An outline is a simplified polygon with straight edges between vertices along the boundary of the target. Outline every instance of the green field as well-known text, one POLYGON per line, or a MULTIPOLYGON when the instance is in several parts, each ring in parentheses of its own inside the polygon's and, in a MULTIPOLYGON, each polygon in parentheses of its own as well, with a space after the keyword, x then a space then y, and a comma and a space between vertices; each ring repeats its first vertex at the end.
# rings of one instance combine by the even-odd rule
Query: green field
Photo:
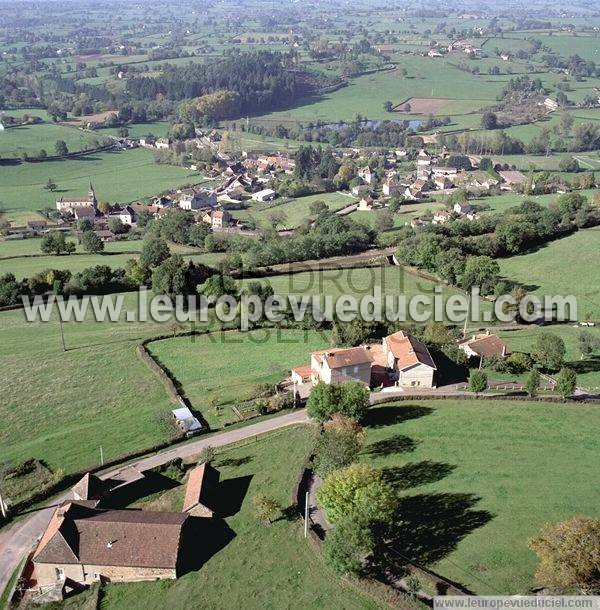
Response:
POLYGON ((583 170, 600 170, 600 158, 597 151, 583 153, 552 153, 548 156, 528 154, 522 155, 493 155, 494 163, 506 163, 510 165, 514 165, 519 169, 524 171, 533 170, 547 170, 557 172, 561 159, 575 157, 583 170))
POLYGON ((30 156, 37 156, 40 150, 44 149, 49 157, 55 155, 55 144, 57 140, 63 140, 71 153, 92 148, 91 140, 97 136, 88 132, 84 132, 75 128, 49 123, 38 124, 14 127, 0 131, 0 157, 19 157, 24 153, 30 156))
POLYGON ((600 408, 584 404, 579 406, 521 402, 444 400, 399 403, 374 409, 370 414, 363 460, 383 468, 401 495, 396 537, 392 547, 479 594, 527 594, 532 586, 537 557, 527 547, 527 540, 538 532, 543 524, 578 515, 600 518, 598 489, 590 483, 600 466, 596 435, 600 420, 600 408))
MULTIPOLYGON (((402 204, 399 211, 393 215, 394 224, 394 228, 398 228, 410 223, 413 218, 420 217, 430 212, 434 212, 445 208, 447 196, 441 195, 438 201, 430 201, 417 203, 407 202, 402 204)), ((376 227, 377 217, 386 208, 369 211, 364 211, 358 210, 350 214, 350 218, 355 221, 367 225, 372 228, 376 227)))
MULTIPOLYGON (((140 449, 165 440, 169 435, 163 420, 173 406, 162 385, 136 354, 136 346, 141 339, 164 332, 166 327, 153 323, 96 323, 89 314, 85 323, 71 322, 64 324, 67 352, 62 351, 58 321, 56 317, 49 323, 27 323, 22 310, 0 313, 0 386, 4 395, 0 405, 0 416, 4 422, 0 430, 0 462, 33 458, 44 459, 53 470, 61 468, 68 473, 99 462, 99 446, 103 447, 106 460, 136 449, 140 449)), ((135 308, 137 295, 132 294, 125 297, 126 307, 135 308)))
POLYGON ((443 115, 460 115, 478 111, 483 106, 493 100, 502 87, 502 77, 476 76, 456 68, 446 59, 435 60, 418 56, 403 56, 399 63, 399 68, 405 68, 408 72, 408 77, 402 77, 400 70, 364 75, 350 80, 349 85, 334 92, 312 99, 301 100, 295 109, 271 113, 262 117, 271 121, 325 121, 354 120, 356 113, 371 119, 384 118, 406 118, 401 114, 384 112, 383 105, 386 99, 398 104, 411 97, 447 99, 448 100, 436 114, 443 115))
POLYGON ((8 166, 0 167, 0 203, 8 221, 20 213, 27 212, 28 216, 36 217, 35 211, 54 206, 55 200, 61 196, 72 197, 87 193, 91 178, 98 199, 112 204, 129 202, 150 197, 168 189, 187 184, 196 184, 202 182, 199 175, 183 168, 155 163, 152 153, 143 148, 119 152, 115 151, 100 153, 69 160, 38 163, 25 163, 12 167, 8 166), (51 193, 43 188, 49 177, 59 186, 57 192, 51 193))
POLYGON ((258 384, 265 383, 276 384, 289 376, 291 368, 309 363, 311 352, 330 346, 328 333, 265 329, 246 333, 228 332, 192 337, 182 337, 153 342, 148 345, 150 352, 173 376, 181 385, 192 406, 203 414, 212 428, 221 427, 224 421, 231 421, 236 419, 232 409, 226 407, 219 415, 209 406, 214 398, 221 405, 236 405, 253 397, 258 384))
MULTIPOLYGON (((496 195, 471 199, 470 203, 479 208, 483 211, 491 213, 501 213, 507 211, 509 208, 521 205, 525 201, 534 201, 542 205, 548 205, 556 203, 561 194, 529 195, 525 195, 512 192, 504 192, 500 195, 496 195)), ((586 197, 590 203, 595 195, 595 190, 582 190, 578 192, 586 197)))
MULTIPOLYGON (((142 123, 127 125, 128 137, 133 138, 138 138, 150 135, 152 135, 157 138, 166 137, 170 129, 170 124, 166 121, 158 121, 154 122, 142 123)), ((119 136, 119 128, 104 128, 97 131, 100 135, 108 135, 119 136)))
MULTIPOLYGON (((213 535, 198 542, 198 554, 209 556, 203 565, 174 581, 148 582, 106 585, 102 593, 102 608, 106 610, 181 608, 225 608, 276 609, 291 608, 369 610, 386 607, 365 596, 338 578, 326 567, 310 541, 304 539, 300 520, 280 519, 268 527, 261 525, 254 514, 251 498, 260 493, 276 499, 284 508, 290 506, 294 483, 313 441, 311 428, 295 427, 261 437, 259 441, 242 447, 220 450, 214 464, 220 475, 223 493, 228 490, 227 498, 216 495, 218 501, 230 503, 225 509, 231 511, 234 504, 241 503, 241 507, 225 519, 215 519, 211 525, 213 535)), ((73 610, 78 608, 78 596, 58 607, 73 610)))
POLYGON ((597 320, 600 316, 600 268, 596 259, 600 234, 597 229, 581 230, 570 236, 551 242, 531 253, 498 260, 502 274, 521 283, 530 291, 538 295, 574 295, 578 302, 578 319, 583 319, 588 312, 597 320))
POLYGON ((271 202, 267 204, 255 202, 249 202, 250 207, 245 210, 237 212, 233 212, 233 216, 242 220, 250 217, 255 219, 258 225, 265 227, 271 225, 270 218, 273 213, 285 213, 285 222, 277 224, 277 229, 298 227, 305 220, 314 216, 310 211, 311 204, 316 201, 321 201, 325 202, 331 211, 336 211, 354 203, 355 199, 341 193, 336 192, 334 193, 324 193, 297 198, 285 203, 275 205, 271 202))
MULTIPOLYGON (((43 255, 40 251, 41 239, 32 238, 23 240, 0 241, 0 271, 5 272, 11 272, 19 279, 30 277, 36 273, 48 269, 69 269, 73 274, 93 265, 107 265, 114 269, 119 268, 126 268, 127 262, 131 259, 137 259, 142 249, 143 240, 124 240, 104 243, 104 252, 100 254, 93 254, 85 253, 81 245, 76 243, 76 253, 66 256, 43 255)), ((181 254, 187 259, 210 266, 215 266, 224 255, 220 253, 204 253, 198 248, 171 243, 169 246, 172 253, 181 254)))

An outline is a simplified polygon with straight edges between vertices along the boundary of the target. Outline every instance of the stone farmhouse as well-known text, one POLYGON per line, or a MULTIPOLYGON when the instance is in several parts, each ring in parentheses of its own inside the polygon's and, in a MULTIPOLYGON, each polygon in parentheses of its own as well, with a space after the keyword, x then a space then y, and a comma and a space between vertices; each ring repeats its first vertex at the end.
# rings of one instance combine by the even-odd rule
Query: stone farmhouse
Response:
POLYGON ((175 579, 181 574, 185 544, 191 535, 191 518, 212 518, 216 513, 206 501, 207 489, 212 491, 218 483, 219 473, 206 463, 193 468, 188 475, 182 512, 167 512, 105 508, 113 504, 118 497, 121 502, 129 495, 123 491, 129 490, 145 480, 145 474, 132 467, 126 468, 114 479, 102 480, 89 472, 73 488, 73 499, 60 505, 55 511, 33 554, 29 580, 31 586, 41 588, 47 599, 61 599, 68 591, 76 591, 95 582, 129 582, 149 580, 175 579))
POLYGON ((183 529, 189 514, 130 510, 104 510, 96 508, 94 502, 74 501, 61 506, 56 510, 33 555, 35 581, 39 586, 73 583, 79 585, 86 585, 98 581, 133 581, 177 578, 183 529))
POLYGON ((411 387, 432 388, 436 386, 435 378, 437 367, 427 347, 415 337, 402 331, 384 337, 381 344, 372 344, 349 348, 332 348, 311 353, 310 365, 294 368, 291 373, 291 380, 306 390, 320 382, 328 384, 335 384, 350 381, 359 381, 370 387, 396 385, 403 387, 411 387))

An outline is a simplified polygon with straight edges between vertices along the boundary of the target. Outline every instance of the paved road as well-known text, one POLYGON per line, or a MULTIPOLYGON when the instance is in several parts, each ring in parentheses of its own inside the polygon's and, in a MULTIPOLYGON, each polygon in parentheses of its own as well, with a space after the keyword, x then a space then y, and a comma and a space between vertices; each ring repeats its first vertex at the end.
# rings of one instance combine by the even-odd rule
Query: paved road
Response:
MULTIPOLYGON (((307 423, 309 419, 305 410, 299 410, 288 414, 276 417, 243 427, 225 431, 201 438, 195 441, 150 455, 132 464, 143 471, 163 464, 175 458, 188 458, 194 456, 207 446, 219 447, 254 437, 261 434, 296 424, 307 423)), ((0 593, 5 589, 12 574, 21 560, 31 551, 47 525, 56 505, 70 497, 70 491, 52 502, 53 504, 34 512, 29 516, 0 531, 0 593)), ((114 476, 119 472, 120 468, 103 474, 102 478, 114 476)))

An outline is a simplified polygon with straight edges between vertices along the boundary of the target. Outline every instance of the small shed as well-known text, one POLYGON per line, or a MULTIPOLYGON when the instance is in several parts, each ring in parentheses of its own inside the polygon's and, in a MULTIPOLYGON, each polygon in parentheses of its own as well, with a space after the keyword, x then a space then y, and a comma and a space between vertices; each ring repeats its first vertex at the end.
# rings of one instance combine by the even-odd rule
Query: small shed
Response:
POLYGON ((172 416, 176 424, 186 436, 191 436, 201 431, 202 430, 202 426, 197 418, 192 413, 188 407, 182 407, 177 409, 172 410, 172 416))

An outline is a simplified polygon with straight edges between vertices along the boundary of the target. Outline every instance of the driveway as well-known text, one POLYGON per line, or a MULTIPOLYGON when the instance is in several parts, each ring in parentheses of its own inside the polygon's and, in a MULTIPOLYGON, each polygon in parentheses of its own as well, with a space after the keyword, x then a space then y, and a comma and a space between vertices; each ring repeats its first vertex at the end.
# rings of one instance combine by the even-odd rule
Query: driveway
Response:
MULTIPOLYGON (((147 470, 161 465, 176 458, 189 458, 196 455, 206 446, 219 447, 227 445, 292 425, 307 423, 309 419, 304 409, 242 427, 217 433, 173 448, 149 455, 131 464, 141 470, 147 470)), ((32 512, 29 516, 0 531, 0 593, 5 589, 14 571, 20 562, 33 548, 45 529, 57 505, 72 496, 70 491, 53 501, 51 505, 32 512)), ((102 478, 108 478, 116 475, 123 467, 101 474, 102 478)))

